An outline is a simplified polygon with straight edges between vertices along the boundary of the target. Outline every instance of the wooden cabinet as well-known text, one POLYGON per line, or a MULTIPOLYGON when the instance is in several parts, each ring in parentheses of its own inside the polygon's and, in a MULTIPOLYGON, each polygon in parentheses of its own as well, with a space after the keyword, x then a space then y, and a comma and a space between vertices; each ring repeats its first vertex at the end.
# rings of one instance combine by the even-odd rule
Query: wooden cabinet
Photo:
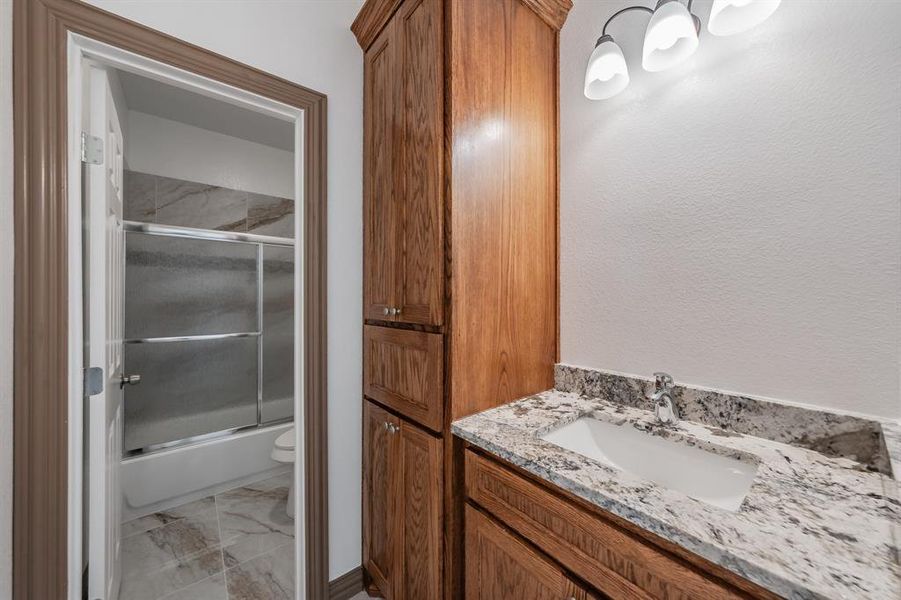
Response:
POLYGON ((407 0, 400 8, 365 54, 364 65, 364 300, 364 318, 377 320, 439 326, 443 320, 443 154, 443 37, 442 0, 407 0))
MULTIPOLYGON (((642 600, 689 600, 762 598, 771 600, 776 597, 767 591, 685 551, 679 556, 667 548, 650 543, 621 524, 609 513, 583 506, 562 496, 558 490, 550 490, 491 458, 467 451, 465 455, 465 487, 467 500, 492 516, 498 527, 502 524, 525 538, 556 565, 587 583, 603 597, 642 600)), ((470 578, 470 513, 477 510, 467 505, 466 536, 467 592, 470 578)))
POLYGON ((443 489, 441 440, 404 421, 402 425, 400 457, 401 467, 401 509, 398 516, 402 552, 399 561, 399 579, 397 599, 411 600, 440 598, 441 592, 443 558, 441 553, 443 532, 441 518, 443 489))
POLYGON ((399 9, 395 17, 396 39, 399 55, 397 131, 400 144, 395 153, 399 203, 396 295, 397 321, 440 326, 443 321, 444 283, 443 236, 443 137, 444 133, 443 64, 443 2, 439 0, 408 0, 399 9))
POLYGON ((453 458, 452 420, 552 387, 557 350, 557 37, 572 0, 366 0, 351 28, 364 51, 364 238, 363 277, 365 445, 364 540, 365 567, 373 585, 387 597, 455 600, 463 597, 462 463, 453 458), (383 421, 399 417, 396 447, 369 420, 383 421), (422 495, 437 469, 441 486, 431 483, 427 503, 422 495), (397 463, 423 465, 400 472, 397 463))
POLYGON ((532 549, 513 534, 471 506, 467 506, 465 516, 465 599, 470 600, 567 600, 585 597, 585 592, 557 566, 532 549))
POLYGON ((373 582, 388 600, 413 600, 441 597, 442 556, 441 552, 442 538, 441 517, 443 489, 441 440, 370 402, 364 402, 363 502, 364 544, 363 555, 364 565, 373 582))
POLYGON ((399 486, 401 482, 396 474, 398 450, 398 438, 392 431, 400 426, 399 419, 373 403, 365 402, 364 406, 363 451, 363 523, 365 544, 363 550, 364 564, 374 583, 387 595, 391 592, 396 563, 397 531, 394 521, 400 499, 399 486))
POLYGON ((443 367, 444 363, 443 338, 441 334, 365 325, 364 332, 363 365, 364 395, 437 432, 441 431, 444 417, 443 388, 443 367))

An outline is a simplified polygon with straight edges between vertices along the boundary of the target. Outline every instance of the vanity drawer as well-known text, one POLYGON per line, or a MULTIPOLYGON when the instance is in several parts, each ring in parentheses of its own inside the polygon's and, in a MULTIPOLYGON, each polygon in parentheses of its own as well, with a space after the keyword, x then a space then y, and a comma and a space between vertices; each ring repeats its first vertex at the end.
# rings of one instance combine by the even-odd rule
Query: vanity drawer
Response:
POLYGON ((745 598, 749 596, 732 587, 706 576, 682 561, 644 542, 617 526, 532 482, 494 461, 467 450, 465 460, 465 480, 467 496, 501 521, 519 533, 580 578, 612 598, 637 599, 712 599, 745 598))
POLYGON ((443 424, 443 336, 439 334, 368 325, 364 325, 364 395, 400 413, 406 417, 439 433, 443 424))

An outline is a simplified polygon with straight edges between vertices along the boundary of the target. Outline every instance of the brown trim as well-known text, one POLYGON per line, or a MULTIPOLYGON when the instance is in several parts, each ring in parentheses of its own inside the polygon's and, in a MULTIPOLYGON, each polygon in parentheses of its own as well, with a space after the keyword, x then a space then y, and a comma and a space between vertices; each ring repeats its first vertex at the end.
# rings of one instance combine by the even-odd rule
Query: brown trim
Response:
POLYGON ((351 30, 354 34, 364 53, 374 41, 396 10, 402 4, 403 0, 367 0, 359 12, 351 26, 351 30))
MULTIPOLYGON (((361 48, 366 51, 404 0, 367 0, 359 12, 351 26, 351 30, 354 34, 361 48)), ((561 29, 572 6, 572 0, 522 0, 520 1, 531 9, 546 23, 557 31, 561 29)))
POLYGON ((522 0, 520 1, 531 9, 548 25, 558 32, 561 29, 573 5, 572 0, 522 0))
POLYGON ((75 0, 13 0, 14 215, 15 244, 13 484, 13 599, 18 600, 56 600, 66 597, 67 575, 68 372, 67 169, 67 73, 66 36, 71 31, 305 110, 305 263, 307 299, 305 306, 305 361, 306 487, 307 598, 326 598, 328 587, 326 365, 326 96, 75 0))
POLYGON ((358 567, 329 582, 329 589, 328 596, 329 600, 348 600, 364 589, 364 576, 362 567, 358 567))

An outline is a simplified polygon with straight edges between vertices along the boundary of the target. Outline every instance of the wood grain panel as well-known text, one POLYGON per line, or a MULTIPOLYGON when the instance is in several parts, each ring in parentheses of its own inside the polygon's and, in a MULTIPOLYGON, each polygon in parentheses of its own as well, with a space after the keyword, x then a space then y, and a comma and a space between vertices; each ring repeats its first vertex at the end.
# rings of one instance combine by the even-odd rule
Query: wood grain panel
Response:
POLYGON ((466 563, 465 587, 467 600, 559 600, 573 597, 576 588, 559 567, 548 561, 499 525, 471 506, 467 506, 465 514, 466 563))
POLYGON ((561 29, 573 5, 571 0, 521 0, 524 4, 532 10, 547 24, 557 31, 561 29))
POLYGON ((386 597, 390 599, 394 597, 397 557, 399 546, 396 514, 401 507, 401 493, 397 462, 399 438, 389 430, 389 426, 400 427, 400 422, 398 418, 371 402, 364 402, 363 453, 363 563, 370 577, 386 597))
POLYGON ((586 512, 526 480, 495 462, 467 451, 466 458, 466 492, 468 497, 552 556, 565 567, 601 591, 613 597, 639 600, 658 599, 709 599, 748 598, 746 594, 708 577, 596 516, 586 512))
POLYGON ((400 537, 403 541, 401 580, 398 584, 399 597, 405 600, 436 599, 441 595, 443 560, 441 513, 442 509, 443 479, 442 470, 442 440, 405 421, 402 425, 401 448, 400 452, 403 466, 402 519, 400 537))
POLYGON ((399 223, 400 235, 396 295, 398 308, 402 309, 396 320, 437 326, 442 323, 444 298, 443 221, 443 29, 441 0, 407 0, 396 15, 396 45, 400 54, 399 67, 400 103, 397 173, 398 195, 401 199, 399 223))
POLYGON ((450 231, 451 251, 450 303, 453 320, 449 347, 451 420, 552 387, 556 340, 556 32, 518 0, 483 2, 450 0, 450 102, 452 146, 450 231))
POLYGON ((364 325, 364 395, 399 412, 405 416, 435 431, 441 431, 444 412, 442 383, 443 379, 443 335, 437 334, 367 325, 364 325))
POLYGON ((351 30, 364 51, 368 50, 370 46, 388 23, 394 13, 404 0, 367 0, 360 10, 351 26, 351 30))
POLYGON ((392 28, 388 26, 366 53, 364 60, 364 263, 363 303, 364 318, 377 319, 388 319, 388 310, 395 305, 397 272, 396 263, 398 237, 397 224, 400 207, 395 196, 395 182, 394 165, 397 89, 397 55, 392 28))

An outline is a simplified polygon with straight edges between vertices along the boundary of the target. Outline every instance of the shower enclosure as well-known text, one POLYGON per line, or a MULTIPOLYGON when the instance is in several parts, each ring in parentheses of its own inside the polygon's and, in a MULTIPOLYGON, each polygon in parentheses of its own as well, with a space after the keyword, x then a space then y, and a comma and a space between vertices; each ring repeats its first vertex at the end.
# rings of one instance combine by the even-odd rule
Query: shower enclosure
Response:
POLYGON ((248 430, 293 420, 293 314, 294 240, 285 238, 132 222, 126 222, 125 326, 125 373, 141 375, 140 385, 125 385, 124 454, 130 457, 248 430))

